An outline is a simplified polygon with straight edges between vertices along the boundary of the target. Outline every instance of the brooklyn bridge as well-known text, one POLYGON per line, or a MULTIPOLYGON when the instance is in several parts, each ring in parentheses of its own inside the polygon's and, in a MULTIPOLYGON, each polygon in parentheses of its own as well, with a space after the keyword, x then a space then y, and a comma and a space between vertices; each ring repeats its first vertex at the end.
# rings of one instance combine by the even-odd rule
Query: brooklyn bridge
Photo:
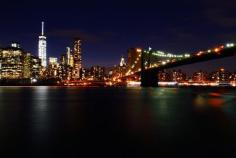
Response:
POLYGON ((236 54, 236 48, 234 43, 229 43, 224 45, 220 45, 211 49, 209 49, 205 51, 200 51, 196 53, 188 54, 181 54, 177 55, 160 51, 156 51, 149 48, 148 50, 136 49, 136 51, 138 54, 135 60, 132 64, 127 71, 125 76, 121 77, 124 79, 131 78, 135 76, 139 76, 141 79, 141 86, 144 87, 157 87, 158 85, 158 73, 166 69, 187 65, 198 63, 208 61, 232 56, 236 54))

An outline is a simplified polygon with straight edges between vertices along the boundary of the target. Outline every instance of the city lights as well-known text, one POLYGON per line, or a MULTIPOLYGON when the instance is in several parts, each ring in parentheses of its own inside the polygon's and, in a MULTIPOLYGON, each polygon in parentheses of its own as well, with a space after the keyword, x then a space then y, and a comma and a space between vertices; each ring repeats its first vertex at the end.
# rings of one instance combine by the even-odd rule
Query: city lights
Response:
POLYGON ((236 47, 234 43, 228 43, 224 45, 219 45, 205 51, 199 51, 196 53, 189 53, 175 54, 154 49, 149 46, 147 50, 140 48, 132 48, 128 49, 128 54, 127 58, 122 56, 119 63, 112 67, 106 68, 102 66, 96 65, 89 68, 84 68, 82 64, 82 41, 78 38, 74 39, 73 47, 66 47, 66 50, 59 58, 55 57, 49 57, 47 61, 47 43, 44 31, 44 22, 42 22, 42 29, 40 37, 39 35, 38 53, 38 57, 34 56, 29 53, 27 53, 21 48, 19 43, 13 42, 10 47, 0 49, 0 79, 4 79, 9 80, 13 79, 21 81, 22 80, 29 80, 31 84, 49 83, 66 86, 86 86, 101 85, 108 86, 123 85, 123 83, 131 85, 138 85, 142 78, 141 73, 150 70, 157 70, 158 74, 154 75, 160 79, 160 85, 165 85, 169 86, 177 83, 180 85, 213 85, 213 83, 229 82, 233 82, 236 78, 234 74, 231 74, 223 68, 212 74, 208 74, 204 72, 195 72, 189 81, 186 79, 186 74, 179 70, 169 73, 165 72, 161 72, 164 68, 173 67, 194 61, 200 62, 208 58, 213 58, 216 56, 221 57, 234 55, 232 52, 228 55, 226 50, 236 47))
POLYGON ((138 48, 137 47, 137 52, 140 53, 142 52, 142 49, 138 48))
POLYGON ((162 65, 166 65, 167 63, 168 62, 164 61, 163 60, 162 65))
POLYGON ((227 42, 226 47, 229 48, 235 47, 235 44, 233 43, 228 43, 227 42))
POLYGON ((31 0, 2 0, 0 12, 1 23, 0 28, 0 154, 2 158, 74 158, 78 157, 85 158, 143 158, 182 157, 195 158, 212 157, 233 158, 236 141, 236 14, 236 0, 174 0, 170 1, 146 0, 137 1, 127 0, 99 0, 95 1, 77 0, 60 0, 56 1, 44 0, 37 1, 31 0))
MULTIPOLYGON (((86 69, 82 67, 81 44, 81 40, 76 39, 74 43, 74 49, 72 50, 68 46, 65 54, 62 54, 60 58, 54 57, 49 57, 48 63, 49 63, 47 67, 41 66, 42 59, 33 56, 23 51, 18 43, 12 43, 10 48, 1 49, 0 54, 0 64, 1 70, 0 79, 24 79, 30 78, 30 82, 34 84, 38 83, 42 80, 55 80, 57 84, 61 84, 69 86, 92 86, 94 81, 97 84, 103 84, 107 86, 114 86, 116 82, 121 83, 126 77, 133 76, 129 81, 129 85, 137 85, 141 78, 137 75, 142 71, 141 66, 142 61, 141 58, 144 54, 144 69, 151 69, 160 68, 163 66, 167 66, 171 64, 177 64, 184 60, 191 60, 199 55, 203 57, 207 54, 219 53, 228 48, 234 47, 233 43, 226 44, 226 46, 221 46, 205 51, 200 51, 195 54, 174 54, 161 51, 155 51, 149 48, 148 51, 144 50, 143 53, 141 48, 129 49, 127 64, 124 57, 121 58, 120 63, 109 71, 109 74, 106 75, 106 71, 104 67, 98 66, 94 66, 90 69, 86 69)), ((179 83, 179 85, 186 85, 211 86, 215 83, 219 83, 232 82, 236 79, 235 75, 228 72, 222 68, 217 73, 207 74, 204 72, 198 72, 193 74, 191 81, 186 81, 186 75, 180 71, 174 71, 171 73, 162 72, 159 74, 160 85, 166 85, 168 86, 173 85, 169 82, 179 83)), ((42 28, 42 36, 44 34, 42 28)))

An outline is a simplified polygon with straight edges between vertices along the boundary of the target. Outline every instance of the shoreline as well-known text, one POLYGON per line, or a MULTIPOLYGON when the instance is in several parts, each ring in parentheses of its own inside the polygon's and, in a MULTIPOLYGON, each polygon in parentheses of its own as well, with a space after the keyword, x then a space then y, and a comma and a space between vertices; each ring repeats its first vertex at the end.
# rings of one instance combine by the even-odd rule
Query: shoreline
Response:
POLYGON ((130 89, 135 88, 149 89, 160 88, 165 88, 170 89, 174 88, 179 89, 190 89, 194 88, 209 89, 207 88, 216 89, 236 89, 236 87, 230 86, 166 86, 150 87, 145 87, 137 86, 133 87, 127 86, 96 86, 97 85, 91 86, 72 86, 56 85, 0 85, 0 89, 2 86, 3 88, 12 87, 20 87, 25 88, 30 87, 28 88, 37 87, 50 87, 67 88, 107 88, 105 89, 114 88, 126 88, 130 89))

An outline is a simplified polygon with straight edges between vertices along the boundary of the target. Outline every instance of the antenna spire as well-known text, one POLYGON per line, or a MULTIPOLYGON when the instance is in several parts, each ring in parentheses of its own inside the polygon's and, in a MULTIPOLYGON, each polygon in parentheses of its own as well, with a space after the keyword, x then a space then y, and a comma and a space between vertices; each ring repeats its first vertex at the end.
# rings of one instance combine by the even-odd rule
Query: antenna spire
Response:
POLYGON ((42 21, 42 36, 44 36, 44 21, 42 21))

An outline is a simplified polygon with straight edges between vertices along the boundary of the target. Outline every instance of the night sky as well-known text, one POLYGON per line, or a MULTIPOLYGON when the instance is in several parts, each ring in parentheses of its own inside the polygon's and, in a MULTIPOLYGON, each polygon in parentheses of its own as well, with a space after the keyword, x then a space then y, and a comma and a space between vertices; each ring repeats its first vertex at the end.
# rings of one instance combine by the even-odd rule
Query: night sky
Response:
MULTIPOLYGON (((48 46, 48 56, 54 56, 58 57, 65 52, 65 46, 72 46, 74 37, 80 37, 83 41, 83 66, 97 65, 110 66, 118 63, 122 55, 126 57, 128 48, 133 47, 140 47, 147 48, 150 46, 155 49, 176 53, 180 53, 191 52, 203 49, 203 50, 221 43, 236 41, 236 0, 193 0, 151 1, 147 0, 137 1, 110 0, 110 1, 99 0, 95 1, 81 0, 74 1, 70 0, 64 1, 29 1, 25 0, 17 1, 9 1, 1 1, 0 18, 1 18, 0 33, 0 46, 7 46, 12 41, 18 41, 25 50, 37 55, 38 36, 41 30, 41 20, 45 21, 48 46)), ((236 58, 232 57, 229 59, 225 59, 217 61, 194 65, 190 67, 184 68, 187 70, 195 68, 194 70, 202 69, 205 70, 211 70, 223 66, 231 70, 236 70, 236 58)))

